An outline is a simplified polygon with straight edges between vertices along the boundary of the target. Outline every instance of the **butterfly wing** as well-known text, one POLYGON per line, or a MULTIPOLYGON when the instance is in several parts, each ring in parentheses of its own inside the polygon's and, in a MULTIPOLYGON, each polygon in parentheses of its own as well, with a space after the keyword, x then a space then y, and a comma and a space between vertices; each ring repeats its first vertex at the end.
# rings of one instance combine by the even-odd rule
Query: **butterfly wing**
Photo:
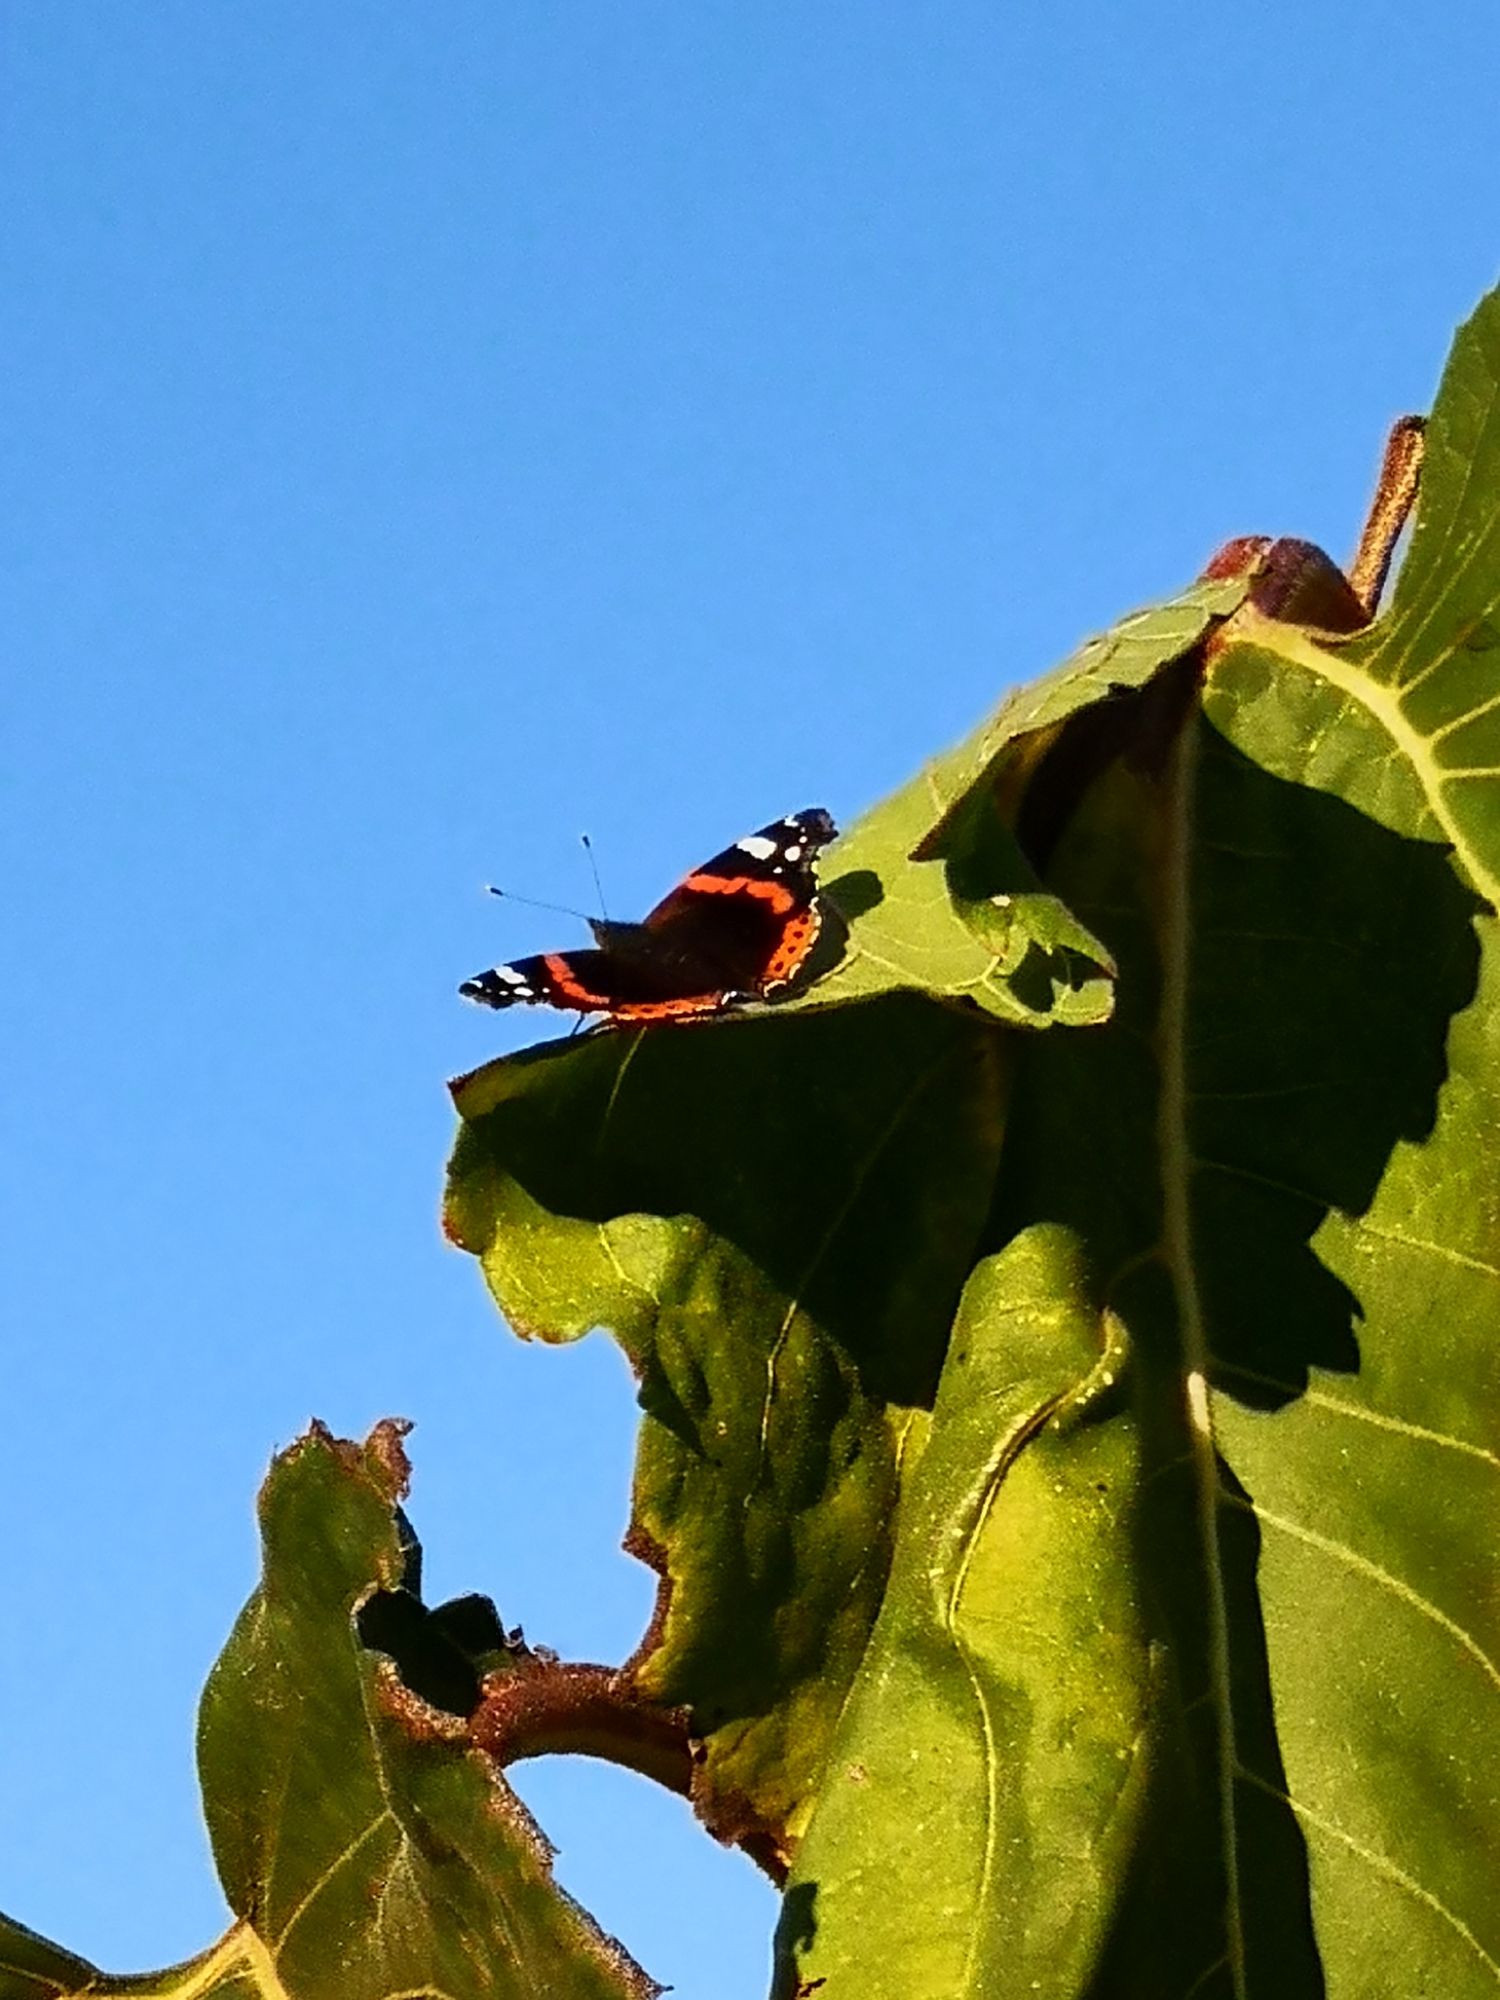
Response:
POLYGON ((821 927, 816 903, 818 851, 836 835, 832 818, 819 808, 772 822, 734 843, 685 878, 650 912, 640 927, 663 957, 700 984, 716 984, 724 991, 762 995, 785 983, 804 960, 821 927))
MULTIPOLYGON (((528 957, 481 972, 459 986, 460 995, 498 1010, 519 1004, 543 1004, 580 1014, 603 1013, 616 1020, 651 1020, 716 1010, 724 1001, 723 989, 705 990, 702 979, 656 950, 632 949, 629 940, 616 934, 607 947, 528 957)), ((609 926, 612 933, 642 932, 642 926, 609 926)))
POLYGON ((785 984, 802 964, 818 934, 816 857, 836 833, 831 817, 821 809, 811 809, 774 822, 733 844, 684 879, 638 924, 595 922, 595 949, 526 957, 479 973, 459 987, 463 996, 499 1010, 517 1004, 545 1004, 583 1014, 601 1013, 616 1021, 645 1021, 714 1011, 743 995, 762 996, 785 984))

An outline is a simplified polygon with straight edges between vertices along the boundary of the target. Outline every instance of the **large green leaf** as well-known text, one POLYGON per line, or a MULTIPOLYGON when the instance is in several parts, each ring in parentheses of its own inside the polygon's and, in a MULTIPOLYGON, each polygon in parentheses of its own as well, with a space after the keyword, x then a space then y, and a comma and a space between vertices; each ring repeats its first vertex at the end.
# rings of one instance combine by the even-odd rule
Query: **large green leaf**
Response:
POLYGON ((688 1704, 707 1747, 696 1796, 711 1825, 772 1855, 786 1850, 814 1789, 830 1732, 881 1598, 902 1460, 932 1399, 953 1312, 985 1213, 1001 1131, 1002 1077, 999 1037, 983 1021, 905 994, 834 1010, 726 1020, 707 1026, 600 1036, 489 1066, 455 1087, 464 1123, 451 1172, 446 1225, 456 1241, 478 1254, 499 1306, 522 1331, 558 1340, 608 1325, 636 1368, 644 1411, 631 1543, 664 1577, 659 1614, 634 1666, 638 1685, 663 1702, 688 1704))
POLYGON ((1130 1855, 1146 1793, 1151 1675, 1130 1534, 1139 1445, 1130 1425, 1095 1420, 1114 1400, 1117 1326, 1099 1310, 1079 1239, 1060 1226, 1038 1225, 980 1264, 966 1289, 924 1452, 904 1495, 897 1553, 879 1622, 840 1729, 829 1778, 798 1862, 782 1935, 805 1948, 803 1975, 871 1999, 997 1991, 1072 1991, 1095 1957, 1113 1883, 1130 1855))
POLYGON ((1490 1993, 1500 1981, 1500 1595, 1495 1588, 1500 1219, 1493 1146, 1500 1126, 1500 782, 1481 734, 1500 710, 1500 304, 1489 300, 1458 342, 1438 405, 1421 521, 1389 621, 1344 644, 1246 612, 1212 655, 1201 697, 1163 759, 1120 758, 1089 784, 1056 840, 1045 881, 1118 957, 1118 1017, 1090 1035, 1029 1037, 1017 1046, 991 1257, 971 1281, 922 1461, 905 1494, 889 1588, 792 1878, 781 1939, 782 1990, 906 1994, 1300 2000, 1321 1996, 1490 1993), (1052 1423, 1107 1337, 1129 1354, 1121 1386, 1052 1423))
POLYGON ((386 1608, 381 1632, 406 1631, 400 1650, 425 1667, 429 1695, 446 1704, 445 1686, 461 1685, 460 1709, 478 1700, 478 1676, 436 1614, 424 1614, 411 1592, 418 1553, 395 1504, 406 1479, 398 1425, 381 1425, 364 1447, 337 1442, 317 1426, 276 1461, 261 1498, 266 1570, 208 1683, 200 1717, 200 1771, 215 1859, 236 1922, 209 1953, 164 1972, 113 1980, 15 1926, 0 1922, 0 2000, 48 2000, 116 1993, 180 2000, 496 2000, 545 1993, 586 2000, 647 2000, 661 1990, 555 1885, 547 1844, 489 1756, 471 1746, 464 1716, 423 1700, 367 1642, 371 1606, 386 1608))
POLYGON ((1243 579, 1204 585, 1090 643, 1039 687, 1010 696, 984 728, 854 829, 827 857, 831 965, 803 1001, 687 1029, 604 1035, 491 1064, 454 1086, 463 1126, 450 1174, 446 1224, 454 1240, 479 1256, 499 1306, 520 1331, 559 1340, 604 1324, 621 1340, 640 1378, 644 1420, 630 1542, 664 1577, 659 1615, 633 1666, 639 1687, 664 1702, 687 1705, 707 1746, 696 1796, 709 1825, 774 1857, 789 1851, 814 1794, 827 1743, 880 1602, 903 1469, 919 1445, 959 1291, 988 1208, 1001 1129, 1005 1046, 983 1014, 1033 1026, 1103 1020, 1112 1004, 1110 953, 1038 879, 1004 813, 970 805, 1002 751, 1041 762, 1067 723, 1097 716, 1092 742, 1113 747, 1136 727, 1130 696, 1193 649, 1244 597, 1243 579), (954 811, 935 841, 933 819, 946 806, 954 811))
POLYGON ((200 1759, 210 1832, 225 1894, 289 1995, 357 2000, 418 1992, 531 1996, 540 1990, 617 2000, 658 1990, 554 1883, 547 1844, 490 1759, 468 1745, 464 1720, 419 1701, 385 1658, 364 1645, 355 1616, 377 1591, 395 1594, 411 1581, 412 1548, 395 1506, 406 1474, 392 1426, 385 1426, 362 1448, 338 1444, 316 1429, 280 1459, 261 1497, 267 1568, 205 1690, 200 1725, 200 1759))

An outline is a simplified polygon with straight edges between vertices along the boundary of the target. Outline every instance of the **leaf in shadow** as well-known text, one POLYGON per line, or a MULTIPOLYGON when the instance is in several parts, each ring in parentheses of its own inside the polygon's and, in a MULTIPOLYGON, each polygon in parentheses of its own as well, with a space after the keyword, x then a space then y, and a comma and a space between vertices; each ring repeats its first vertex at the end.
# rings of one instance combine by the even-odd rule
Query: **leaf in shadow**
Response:
POLYGON ((632 1359, 644 1412, 630 1543, 664 1577, 657 1619, 635 1664, 641 1686, 661 1702, 688 1705, 706 1745, 698 1805, 721 1836, 784 1839, 804 1809, 880 1599, 904 1454, 936 1389, 954 1309, 988 1205, 1003 1116, 1003 1041, 982 1020, 902 994, 834 1011, 752 1017, 662 1033, 597 1035, 561 1050, 491 1065, 455 1086, 463 1124, 449 1176, 449 1234, 479 1256, 498 1304, 519 1328, 555 1340, 607 1325, 632 1359))

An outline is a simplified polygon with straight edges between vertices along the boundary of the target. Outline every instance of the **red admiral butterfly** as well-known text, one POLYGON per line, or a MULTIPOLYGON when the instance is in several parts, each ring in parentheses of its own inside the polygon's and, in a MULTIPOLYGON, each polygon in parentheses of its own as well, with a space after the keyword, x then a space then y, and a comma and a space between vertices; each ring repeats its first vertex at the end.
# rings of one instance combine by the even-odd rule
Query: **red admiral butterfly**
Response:
POLYGON ((785 987, 803 965, 819 933, 822 918, 816 899, 816 859, 820 849, 835 838, 836 826, 827 811, 816 807, 781 819, 740 840, 689 875, 639 923, 590 921, 597 948, 529 957, 482 972, 459 986, 461 995, 497 1009, 525 1002, 605 1016, 611 1022, 644 1022, 715 1012, 785 987))

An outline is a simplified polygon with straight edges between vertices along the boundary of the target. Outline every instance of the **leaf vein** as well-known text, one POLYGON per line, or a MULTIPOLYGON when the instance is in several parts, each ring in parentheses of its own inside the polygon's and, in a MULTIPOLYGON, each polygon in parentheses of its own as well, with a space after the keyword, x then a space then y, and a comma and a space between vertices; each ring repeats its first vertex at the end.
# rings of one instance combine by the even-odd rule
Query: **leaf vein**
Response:
POLYGON ((1428 740, 1435 744, 1500 707, 1500 691, 1494 696, 1432 731, 1428 740))
POLYGON ((357 1851, 388 1821, 396 1825, 399 1833, 399 1822, 388 1803, 344 1848, 312 1883, 271 1942, 272 1953, 279 1956, 289 1935, 314 1901, 330 1884, 339 1871, 349 1862, 357 1851))
POLYGON ((1215 1373, 1221 1378, 1233 1378, 1256 1384, 1345 1418, 1361 1422, 1419 1442, 1431 1443, 1477 1459, 1500 1470, 1500 1454, 1464 1439, 1367 1407, 1313 1388, 1302 1389, 1296 1384, 1237 1364, 1221 1363, 1215 1373))
POLYGON ((1202 1992, 1212 1978, 1220 1971, 1229 1965, 1228 1954, 1221 1954, 1205 1968, 1186 1991, 1182 2000, 1194 2000, 1194 1996, 1202 1992))
POLYGON ((838 1205, 796 1284, 766 1358, 766 1383, 760 1423, 757 1480, 767 1460, 769 1431, 776 1394, 776 1375, 779 1362, 807 1289, 858 1202, 876 1166, 899 1131, 915 1103, 952 1058, 947 1050, 914 1080, 898 1102, 889 1121, 868 1152, 843 1201, 838 1205))
POLYGON ((1491 1659, 1471 1634, 1413 1587, 1344 1543, 1272 1512, 1263 1506, 1227 1492, 1223 1495, 1225 1503, 1251 1513, 1261 1523, 1327 1554, 1380 1586, 1447 1633, 1477 1662, 1493 1682, 1500 1689, 1500 1665, 1491 1659))
POLYGON ((1271 1785, 1255 1773, 1244 1769, 1239 1772, 1240 1779, 1285 1805, 1302 1821, 1340 1843, 1375 1872, 1397 1885, 1446 1922, 1472 1950, 1488 1972, 1500 1983, 1500 1964, 1486 1951, 1467 1924, 1441 1900, 1387 1856, 1365 1846, 1331 1820, 1271 1785))
POLYGON ((1466 1269, 1470 1269, 1490 1277, 1500 1277, 1500 1268, 1482 1259, 1431 1240, 1415 1238, 1396 1231, 1381 1228, 1366 1217, 1356 1216, 1348 1218, 1354 1227, 1364 1233, 1391 1244, 1427 1253, 1466 1269))

